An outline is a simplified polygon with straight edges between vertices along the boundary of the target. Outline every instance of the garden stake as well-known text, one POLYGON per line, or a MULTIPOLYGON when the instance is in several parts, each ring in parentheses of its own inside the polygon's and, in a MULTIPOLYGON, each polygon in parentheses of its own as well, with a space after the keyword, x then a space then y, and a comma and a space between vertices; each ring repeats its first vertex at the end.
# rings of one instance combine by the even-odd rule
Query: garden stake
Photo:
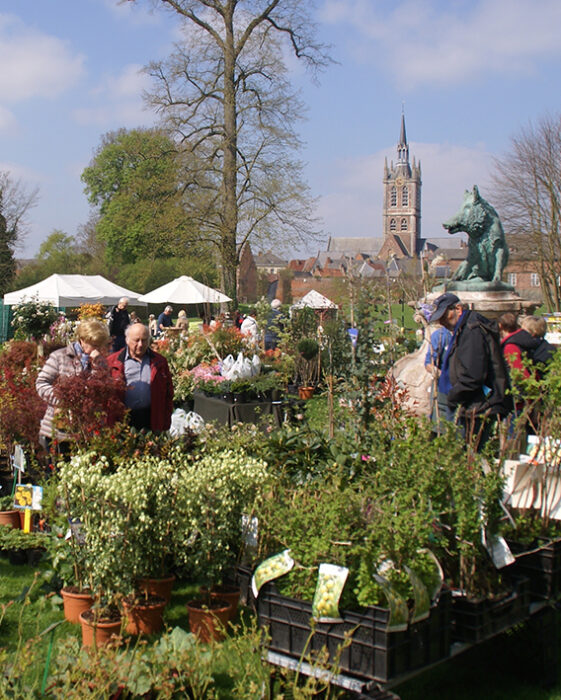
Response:
POLYGON ((50 632, 50 638, 45 665, 41 688, 41 695, 45 694, 46 685, 47 681, 52 651, 53 646, 54 642, 54 634, 56 627, 63 623, 59 621, 54 623, 44 630, 39 636, 43 636, 45 634, 50 632))

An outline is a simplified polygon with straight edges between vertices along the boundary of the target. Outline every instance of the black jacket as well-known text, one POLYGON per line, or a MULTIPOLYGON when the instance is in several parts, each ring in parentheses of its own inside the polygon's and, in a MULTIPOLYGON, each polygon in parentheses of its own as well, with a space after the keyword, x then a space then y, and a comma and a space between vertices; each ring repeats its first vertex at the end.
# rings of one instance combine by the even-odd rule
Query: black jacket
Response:
POLYGON ((449 373, 452 387, 448 394, 448 404, 452 409, 461 408, 460 413, 472 412, 476 415, 493 414, 504 416, 513 410, 514 406, 510 388, 508 369, 502 351, 498 326, 496 322, 488 319, 475 311, 467 311, 462 316, 453 338, 449 354, 449 373))
POLYGON ((534 363, 540 363, 547 364, 552 358, 556 350, 556 348, 543 338, 533 336, 525 330, 521 329, 513 335, 508 338, 508 343, 513 344, 518 346, 522 352, 526 354, 534 363))

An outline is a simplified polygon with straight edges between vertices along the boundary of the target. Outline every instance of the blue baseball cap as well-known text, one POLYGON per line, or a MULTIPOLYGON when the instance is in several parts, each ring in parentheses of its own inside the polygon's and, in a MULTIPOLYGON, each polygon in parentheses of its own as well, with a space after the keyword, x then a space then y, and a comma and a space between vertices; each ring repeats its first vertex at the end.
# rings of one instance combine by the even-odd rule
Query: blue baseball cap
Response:
POLYGON ((455 295, 451 293, 444 293, 434 301, 434 310, 430 318, 430 322, 432 323, 442 318, 447 309, 460 303, 460 299, 455 295))

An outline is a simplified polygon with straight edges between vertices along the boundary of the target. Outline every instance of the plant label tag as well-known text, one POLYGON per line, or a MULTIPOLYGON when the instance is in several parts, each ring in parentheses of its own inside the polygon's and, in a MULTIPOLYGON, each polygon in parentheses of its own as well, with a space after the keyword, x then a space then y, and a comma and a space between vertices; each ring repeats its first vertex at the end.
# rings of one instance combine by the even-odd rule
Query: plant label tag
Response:
POLYGON ((347 568, 326 563, 322 563, 319 567, 318 578, 312 605, 312 614, 314 619, 319 622, 343 622, 339 612, 339 601, 348 576, 349 571, 347 568))
POLYGON ((408 607, 404 598, 397 592, 386 578, 374 573, 373 577, 377 583, 381 586, 388 602, 389 612, 387 631, 390 632, 404 631, 408 628, 409 612, 408 607))
POLYGON ((12 459, 13 468, 18 470, 21 472, 25 472, 26 463, 26 459, 25 454, 20 444, 16 444, 14 449, 14 453, 12 459))
POLYGON ((258 543, 258 517, 250 517, 246 514, 242 514, 242 519, 241 523, 242 527, 242 536, 245 546, 252 549, 257 549, 258 543))
POLYGON ((85 539, 85 535, 82 529, 82 522, 78 519, 73 520, 69 520, 69 530, 67 535, 67 539, 70 539, 70 537, 74 537, 78 545, 84 545, 86 540, 85 539))
POLYGON ((290 555, 290 550, 288 549, 280 553, 268 558, 257 567, 253 575, 251 584, 253 593, 256 599, 258 597, 259 591, 264 584, 277 578, 289 572, 294 567, 294 561, 290 555))
POLYGON ((36 486, 29 484, 17 484, 14 495, 14 507, 22 509, 41 510, 41 506, 43 493, 43 488, 40 486, 36 486))
POLYGON ((404 569, 409 577, 412 586, 414 598, 414 605, 411 617, 411 624, 428 618, 430 614, 430 608, 431 600, 427 588, 419 576, 412 569, 405 565, 404 564, 404 569))
POLYGON ((514 563, 515 559, 503 536, 493 536, 489 539, 484 530, 482 533, 482 541, 483 545, 489 554, 496 568, 499 569, 514 563))

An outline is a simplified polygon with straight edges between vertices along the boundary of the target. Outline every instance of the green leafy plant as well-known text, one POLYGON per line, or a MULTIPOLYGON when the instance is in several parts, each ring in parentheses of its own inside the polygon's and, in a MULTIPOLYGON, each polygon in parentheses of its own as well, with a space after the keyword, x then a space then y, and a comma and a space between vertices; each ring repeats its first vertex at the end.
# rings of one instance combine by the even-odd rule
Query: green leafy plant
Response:
POLYGON ((58 319, 58 312, 53 305, 39 301, 37 297, 33 297, 29 300, 13 306, 13 312, 12 325, 15 331, 15 337, 19 340, 42 340, 44 336, 48 334, 51 326, 58 319))

